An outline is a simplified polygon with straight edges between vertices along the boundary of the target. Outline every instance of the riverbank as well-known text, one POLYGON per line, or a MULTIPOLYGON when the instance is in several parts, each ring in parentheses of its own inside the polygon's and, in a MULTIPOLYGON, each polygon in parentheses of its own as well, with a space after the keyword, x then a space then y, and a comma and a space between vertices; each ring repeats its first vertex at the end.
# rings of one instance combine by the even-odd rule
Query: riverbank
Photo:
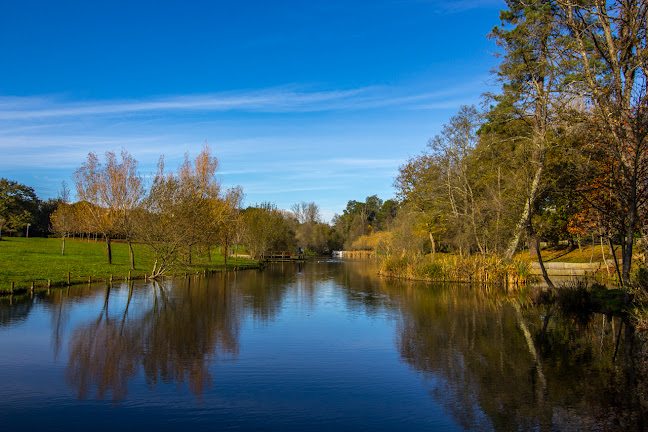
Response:
MULTIPOLYGON (((112 249, 112 265, 106 263, 105 244, 101 242, 74 240, 67 239, 65 255, 61 255, 61 240, 53 238, 20 238, 4 237, 0 243, 0 295, 10 294, 13 285, 14 292, 45 288, 72 284, 115 280, 138 279, 145 279, 153 267, 154 256, 150 248, 145 245, 133 244, 135 256, 136 270, 130 270, 128 245, 114 241, 112 249)), ((186 274, 199 274, 240 269, 260 268, 261 263, 247 258, 233 256, 228 258, 227 267, 217 247, 212 247, 211 261, 206 253, 200 254, 195 253, 192 257, 192 265, 177 265, 166 276, 178 276, 186 274)))
POLYGON ((433 262, 429 256, 423 257, 399 256, 381 257, 379 274, 388 277, 431 282, 458 282, 513 285, 520 286, 525 285, 532 280, 529 263, 518 260, 507 260, 499 257, 479 255, 461 256, 446 254, 437 254, 433 262))
MULTIPOLYGON (((446 253, 436 253, 434 260, 429 255, 423 256, 376 256, 375 251, 336 251, 336 256, 346 259, 367 259, 376 258, 380 264, 380 274, 389 277, 432 282, 439 281, 490 283, 503 283, 522 285, 541 279, 540 267, 535 254, 530 254, 528 250, 519 252, 510 260, 491 255, 484 256, 479 254, 462 256, 446 253)), ((546 270, 550 276, 564 277, 585 276, 599 276, 603 279, 614 277, 616 273, 614 260, 608 250, 602 249, 597 245, 572 248, 562 245, 543 249, 542 254, 546 270)), ((620 250, 616 250, 617 262, 621 262, 620 250)))

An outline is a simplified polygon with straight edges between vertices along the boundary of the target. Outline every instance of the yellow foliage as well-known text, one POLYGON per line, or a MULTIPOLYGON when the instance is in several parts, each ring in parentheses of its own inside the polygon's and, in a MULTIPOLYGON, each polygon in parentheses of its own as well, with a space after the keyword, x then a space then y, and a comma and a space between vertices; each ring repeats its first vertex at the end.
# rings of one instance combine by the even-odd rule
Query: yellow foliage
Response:
POLYGON ((374 251, 381 250, 385 250, 391 239, 391 233, 386 231, 378 231, 367 235, 363 235, 359 237, 352 243, 351 248, 353 250, 369 250, 374 251))

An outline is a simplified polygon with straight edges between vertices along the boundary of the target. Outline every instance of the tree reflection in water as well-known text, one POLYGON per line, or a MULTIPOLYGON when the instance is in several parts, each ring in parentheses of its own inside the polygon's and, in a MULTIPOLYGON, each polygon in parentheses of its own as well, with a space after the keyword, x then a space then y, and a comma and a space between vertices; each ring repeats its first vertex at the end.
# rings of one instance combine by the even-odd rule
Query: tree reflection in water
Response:
POLYGON ((431 388, 430 395, 443 403, 446 409, 464 429, 477 430, 644 430, 648 404, 642 398, 647 384, 645 367, 634 368, 640 357, 632 348, 637 341, 632 326, 618 318, 595 314, 584 318, 563 315, 549 306, 536 307, 525 300, 527 293, 512 293, 493 287, 481 287, 462 284, 431 284, 375 277, 375 267, 368 263, 359 263, 335 274, 337 282, 344 287, 348 302, 370 314, 399 310, 389 314, 397 317, 396 344, 402 358, 414 369, 424 373, 431 388))
MULTIPOLYGON (((572 318, 555 313, 545 308, 523 307, 517 298, 486 292, 484 288, 464 286, 418 286, 413 290, 408 284, 391 281, 384 284, 385 291, 402 298, 397 343, 401 356, 415 369, 425 372, 430 378, 432 396, 444 402, 447 410, 467 429, 524 430, 532 429, 549 430, 643 430, 645 408, 639 405, 629 349, 623 351, 629 355, 613 363, 617 331, 622 321, 599 315, 594 317, 585 325, 577 326, 572 318)), ((620 343, 626 347, 634 336, 630 331, 620 343)))
POLYGON ((69 349, 70 356, 67 368, 67 381, 77 389, 80 398, 88 397, 94 388, 97 398, 104 399, 109 393, 113 399, 121 399, 126 395, 128 382, 141 370, 148 383, 167 382, 187 383, 191 392, 198 395, 206 391, 211 381, 209 366, 219 355, 236 356, 238 352, 238 335, 240 319, 236 305, 225 284, 214 284, 203 278, 189 279, 180 284, 171 284, 167 287, 152 281, 150 287, 150 296, 152 300, 146 309, 136 314, 129 313, 133 286, 130 287, 126 307, 121 314, 109 314, 110 287, 106 289, 104 306, 95 320, 75 329, 71 337, 69 349))

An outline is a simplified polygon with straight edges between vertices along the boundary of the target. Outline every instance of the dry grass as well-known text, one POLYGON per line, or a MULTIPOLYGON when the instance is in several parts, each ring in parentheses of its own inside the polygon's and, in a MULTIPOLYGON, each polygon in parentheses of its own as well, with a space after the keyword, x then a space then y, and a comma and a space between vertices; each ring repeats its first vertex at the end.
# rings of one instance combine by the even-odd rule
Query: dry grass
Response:
POLYGON ((432 262, 429 258, 406 256, 399 257, 395 256, 386 257, 381 260, 380 273, 385 276, 415 280, 461 282, 492 284, 505 284, 521 286, 526 284, 532 279, 528 262, 516 260, 506 260, 492 255, 488 256, 476 255, 462 257, 448 254, 437 258, 432 262))
MULTIPOLYGON (((602 252, 600 244, 592 246, 583 246, 580 251, 578 247, 571 249, 565 245, 548 247, 542 249, 542 257, 545 262, 550 262, 554 261, 559 262, 582 263, 597 262, 603 262, 603 256, 608 260, 612 259, 608 246, 604 244, 604 249, 602 252)), ((514 258, 525 261, 537 261, 536 255, 530 255, 528 250, 518 253, 514 258)), ((618 259, 621 259, 621 252, 620 247, 617 247, 615 252, 618 259)))

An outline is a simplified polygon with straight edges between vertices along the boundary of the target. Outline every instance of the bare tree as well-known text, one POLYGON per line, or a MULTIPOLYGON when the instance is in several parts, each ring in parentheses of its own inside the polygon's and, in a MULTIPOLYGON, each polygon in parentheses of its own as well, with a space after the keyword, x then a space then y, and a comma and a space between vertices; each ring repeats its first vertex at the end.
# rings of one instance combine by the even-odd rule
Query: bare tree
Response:
POLYGON ((116 235, 124 235, 128 242, 129 246, 131 268, 134 268, 134 256, 131 242, 133 231, 131 216, 141 202, 144 192, 141 178, 137 172, 137 162, 130 156, 126 150, 122 150, 120 162, 112 151, 105 154, 106 162, 102 165, 95 153, 89 153, 87 161, 76 171, 74 177, 78 197, 84 203, 83 208, 84 218, 89 222, 92 229, 96 232, 102 233, 106 242, 106 252, 109 264, 112 264, 111 240, 116 235))
POLYGON ((291 206, 291 210, 297 219, 299 223, 313 223, 321 221, 321 216, 320 212, 319 207, 315 202, 303 202, 296 203, 291 206))
POLYGON ((143 201, 142 209, 137 215, 136 231, 138 239, 152 248, 154 252, 154 263, 149 278, 154 279, 161 276, 175 263, 179 249, 183 242, 183 236, 178 219, 182 216, 176 211, 179 199, 179 179, 172 173, 165 172, 164 158, 160 157, 157 174, 156 174, 147 197, 143 201))
POLYGON ((164 274, 181 257, 181 252, 186 251, 186 262, 191 265, 192 248, 197 245, 211 246, 218 238, 218 233, 227 218, 229 201, 220 197, 220 183, 216 176, 218 161, 216 157, 211 156, 211 150, 206 143, 201 153, 191 162, 187 154, 177 174, 165 171, 164 158, 160 158, 158 170, 139 216, 138 237, 155 251, 155 262, 149 278, 155 278, 164 274))

